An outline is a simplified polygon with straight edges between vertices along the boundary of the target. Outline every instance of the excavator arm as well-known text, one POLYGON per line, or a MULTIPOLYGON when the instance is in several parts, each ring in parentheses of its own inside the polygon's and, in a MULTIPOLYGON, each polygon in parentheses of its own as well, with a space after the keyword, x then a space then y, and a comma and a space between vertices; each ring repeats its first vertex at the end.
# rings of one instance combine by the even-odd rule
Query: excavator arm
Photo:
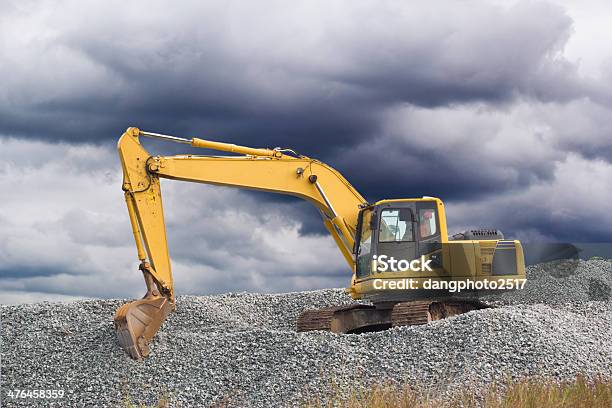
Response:
POLYGON ((148 354, 148 344, 167 316, 174 308, 174 288, 167 242, 160 185, 161 178, 251 189, 291 195, 307 200, 319 210, 324 224, 354 273, 355 263, 352 251, 354 243, 359 209, 368 203, 341 174, 324 163, 297 154, 289 150, 252 148, 194 138, 186 139, 146 132, 132 127, 123 134, 117 144, 124 174, 123 188, 140 264, 148 290, 143 299, 123 305, 115 314, 115 323, 120 343, 132 358, 141 359, 148 354), (142 136, 182 143, 197 147, 240 154, 238 156, 203 156, 197 155, 151 156, 139 142, 142 136))

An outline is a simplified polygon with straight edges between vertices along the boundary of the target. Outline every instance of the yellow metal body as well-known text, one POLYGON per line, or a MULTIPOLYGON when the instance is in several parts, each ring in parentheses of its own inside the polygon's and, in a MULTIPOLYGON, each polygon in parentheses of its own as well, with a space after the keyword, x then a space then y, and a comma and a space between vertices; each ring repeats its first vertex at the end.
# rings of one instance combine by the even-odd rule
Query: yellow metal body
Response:
MULTIPOLYGON (((440 225, 444 267, 433 272, 391 272, 375 274, 361 280, 356 278, 353 248, 359 210, 367 202, 348 181, 337 171, 324 163, 304 156, 294 157, 277 150, 252 148, 194 138, 190 141, 192 146, 243 154, 235 157, 223 156, 179 155, 175 156, 151 156, 140 143, 138 128, 130 128, 119 138, 118 147, 124 174, 123 186, 140 261, 145 261, 145 250, 150 264, 150 271, 161 292, 169 294, 172 302, 174 298, 172 273, 168 250, 159 179, 162 178, 259 190, 296 196, 309 201, 320 210, 325 227, 329 231, 352 271, 353 275, 349 292, 356 299, 375 291, 372 287, 372 280, 377 278, 388 279, 439 277, 443 279, 474 278, 491 276, 481 268, 486 262, 482 249, 495 245, 495 241, 448 241, 445 209, 442 200, 432 197, 412 199, 381 200, 373 205, 412 201, 436 201, 440 225), (324 192, 325 198, 311 181, 310 176, 316 176, 316 181, 324 192)), ((518 274, 510 277, 524 277, 524 264, 518 261, 518 274)), ((516 241, 518 257, 523 258, 520 243, 516 241)))
POLYGON ((268 149, 262 149, 245 147, 226 143, 210 141, 197 138, 193 138, 190 144, 194 147, 228 152, 245 155, 268 157, 281 157, 283 153, 268 149))
POLYGON ((294 157, 274 150, 249 148, 199 139, 192 139, 193 146, 245 154, 237 157, 183 155, 166 157, 152 156, 141 146, 138 128, 129 128, 121 137, 118 143, 118 149, 124 173, 123 185, 139 257, 142 262, 145 250, 150 264, 150 271, 162 293, 169 294, 173 300, 173 282, 165 228, 159 179, 162 178, 252 189, 291 195, 302 198, 312 203, 321 212, 325 226, 331 234, 348 264, 353 270, 354 264, 352 251, 359 207, 366 201, 339 172, 323 163, 306 157, 294 157), (332 209, 310 178, 316 175, 316 181, 333 205, 332 209))
MULTIPOLYGON (((400 282, 406 279, 411 279, 419 287, 423 287, 423 283, 427 280, 435 279, 440 281, 463 280, 481 281, 486 280, 518 280, 525 279, 524 255, 520 242, 516 240, 507 242, 512 242, 516 250, 516 262, 517 268, 516 273, 505 275, 493 274, 491 269, 493 253, 495 253, 497 240, 467 240, 463 241, 445 241, 439 251, 442 255, 443 263, 443 268, 435 268, 431 271, 421 272, 410 271, 404 272, 379 272, 360 279, 353 275, 351 287, 346 289, 354 299, 369 298, 378 301, 384 300, 387 294, 375 287, 376 280, 393 281, 400 282)), ((431 253, 425 259, 431 258, 431 253)))
POLYGON ((411 279, 415 282, 415 286, 422 287, 424 281, 432 278, 440 280, 464 280, 469 279, 475 281, 489 279, 487 280, 525 279, 524 255, 521 243, 517 240, 512 241, 516 250, 516 273, 509 275, 492 274, 492 268, 493 254, 496 249, 497 240, 471 240, 449 241, 445 208, 443 203, 439 198, 432 197, 409 199, 394 199, 380 200, 372 205, 376 206, 384 204, 415 202, 435 202, 439 219, 441 239, 441 246, 439 250, 424 257, 429 260, 436 252, 442 255, 443 263, 441 268, 435 268, 431 271, 421 272, 410 271, 402 272, 397 271, 373 273, 364 278, 358 278, 354 272, 351 284, 347 291, 354 299, 371 298, 378 300, 384 299, 387 295, 374 287, 374 282, 379 279, 399 282, 405 279, 411 279))
MULTIPOLYGON (((319 210, 324 224, 352 271, 351 285, 347 290, 354 299, 377 296, 379 301, 386 301, 382 292, 373 285, 375 279, 394 280, 409 278, 417 279, 436 278, 441 280, 484 279, 491 276, 491 260, 497 241, 448 241, 445 209, 441 200, 431 197, 416 199, 382 200, 372 205, 426 201, 436 203, 442 246, 437 252, 442 254, 443 266, 431 272, 392 272, 371 274, 365 277, 357 277, 354 247, 360 210, 370 205, 339 172, 324 163, 304 156, 285 154, 283 150, 252 148, 194 138, 190 140, 150 133, 131 127, 119 138, 118 149, 124 174, 123 188, 138 255, 147 286, 147 293, 143 300, 128 304, 118 310, 115 321, 121 344, 132 357, 139 359, 148 354, 148 343, 174 305, 174 286, 167 240, 160 186, 160 178, 252 189, 295 196, 308 201, 319 210), (151 156, 140 143, 140 135, 165 138, 196 147, 240 154, 240 156, 207 156, 197 155, 151 156)), ((509 278, 524 278, 525 273, 522 250, 519 241, 515 241, 517 273, 509 278)), ((495 279, 507 277, 495 275, 495 279)))

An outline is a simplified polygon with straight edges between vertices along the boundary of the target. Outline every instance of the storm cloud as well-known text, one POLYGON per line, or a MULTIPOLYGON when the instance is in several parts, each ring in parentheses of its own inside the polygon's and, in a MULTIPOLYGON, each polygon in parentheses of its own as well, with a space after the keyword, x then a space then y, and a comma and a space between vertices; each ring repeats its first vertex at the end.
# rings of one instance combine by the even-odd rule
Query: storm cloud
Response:
POLYGON ((147 2, 145 13, 142 4, 118 2, 91 3, 85 8, 79 1, 60 5, 16 2, 5 6, 1 18, 4 41, 2 49, 2 120, 5 133, 57 140, 112 139, 127 123, 184 134, 205 133, 236 141, 250 141, 265 145, 288 144, 322 153, 334 146, 351 146, 356 140, 369 139, 382 122, 381 112, 401 102, 430 107, 482 101, 498 105, 522 96, 542 101, 565 101, 586 95, 589 85, 577 75, 576 64, 565 59, 562 50, 572 31, 572 21, 562 8, 545 2, 521 2, 506 8, 483 1, 451 2, 333 2, 271 2, 247 4, 240 2, 182 2, 171 7, 165 2, 147 2), (319 147, 312 140, 327 140, 330 146, 319 147))
MULTIPOLYGON (((115 140, 127 126, 187 137, 195 136, 252 146, 284 146, 323 160, 340 170, 368 200, 429 195, 445 199, 452 232, 472 226, 497 226, 510 236, 527 239, 608 241, 612 238, 606 182, 612 175, 612 50, 606 48, 611 34, 591 27, 611 9, 604 1, 579 10, 572 1, 446 1, 232 2, 61 2, 5 2, 0 5, 0 183, 4 196, 0 204, 0 292, 4 299, 32 299, 32 293, 53 293, 60 299, 75 296, 135 296, 142 286, 120 189, 120 167, 114 149, 115 140)), ((350 275, 312 208, 299 200, 222 188, 168 182, 163 184, 171 248, 179 293, 206 293, 230 290, 280 291, 346 285, 350 275)), ((182 147, 153 143, 153 152, 180 153, 182 147)))

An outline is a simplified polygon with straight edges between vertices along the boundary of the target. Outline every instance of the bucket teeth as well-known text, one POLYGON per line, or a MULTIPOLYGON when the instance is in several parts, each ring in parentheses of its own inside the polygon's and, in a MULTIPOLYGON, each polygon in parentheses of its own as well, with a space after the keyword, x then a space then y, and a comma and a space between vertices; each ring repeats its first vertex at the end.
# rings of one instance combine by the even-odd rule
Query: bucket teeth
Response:
POLYGON ((145 299, 139 300, 125 304, 117 310, 114 319, 115 327, 120 345, 133 359, 140 360, 149 355, 149 344, 173 308, 171 303, 164 296, 159 298, 145 299))

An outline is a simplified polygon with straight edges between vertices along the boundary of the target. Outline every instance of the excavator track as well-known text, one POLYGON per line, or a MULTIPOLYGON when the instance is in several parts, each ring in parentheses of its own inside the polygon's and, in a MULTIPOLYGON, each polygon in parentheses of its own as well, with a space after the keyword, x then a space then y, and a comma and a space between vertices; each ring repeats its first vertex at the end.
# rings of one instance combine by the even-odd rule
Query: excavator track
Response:
POLYGON ((398 303, 392 308, 391 317, 392 327, 400 326, 423 325, 433 320, 430 311, 430 306, 435 302, 429 301, 412 301, 408 302, 404 302, 398 303))
POLYGON ((340 306, 336 306, 314 310, 308 310, 300 314, 296 323, 298 332, 322 330, 329 332, 331 321, 336 310, 339 310, 340 306))
POLYGON ((297 320, 297 331, 301 332, 318 330, 329 331, 336 333, 358 333, 383 330, 391 327, 421 325, 437 320, 488 307, 477 301, 463 301, 419 300, 395 303, 392 307, 377 308, 373 305, 356 304, 350 305, 335 306, 314 310, 304 311, 297 320))
POLYGON ((301 313, 296 323, 298 332, 313 331, 320 330, 327 331, 331 331, 332 320, 334 319, 336 312, 348 311, 370 306, 358 304, 354 304, 352 305, 344 305, 334 306, 318 309, 307 310, 301 313))

